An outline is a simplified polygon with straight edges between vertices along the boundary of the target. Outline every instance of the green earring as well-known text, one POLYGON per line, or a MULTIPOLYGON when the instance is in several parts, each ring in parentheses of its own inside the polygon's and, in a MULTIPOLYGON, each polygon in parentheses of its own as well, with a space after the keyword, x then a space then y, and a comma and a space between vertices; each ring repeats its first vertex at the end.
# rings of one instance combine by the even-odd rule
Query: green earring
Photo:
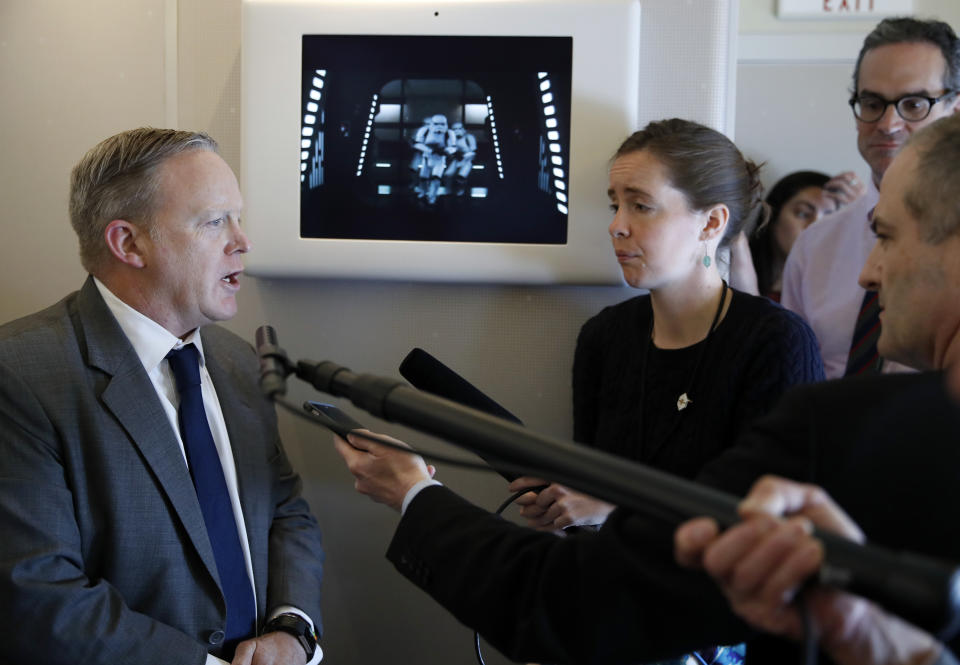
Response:
POLYGON ((702 260, 702 262, 705 268, 709 268, 711 265, 711 259, 709 255, 705 254, 702 260))

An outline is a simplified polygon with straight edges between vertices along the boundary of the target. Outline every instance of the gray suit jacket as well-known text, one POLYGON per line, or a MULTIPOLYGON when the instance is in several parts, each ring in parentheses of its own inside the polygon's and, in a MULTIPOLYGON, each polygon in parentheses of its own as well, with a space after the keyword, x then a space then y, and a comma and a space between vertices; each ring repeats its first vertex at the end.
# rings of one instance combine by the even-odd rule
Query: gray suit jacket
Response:
MULTIPOLYGON (((0 663, 201 664, 207 652, 218 653, 218 634, 225 625, 225 609, 213 555, 196 496, 183 456, 153 387, 138 358, 90 278, 81 290, 43 311, 0 327, 0 663)), ((283 603, 299 607, 318 622, 322 554, 318 527, 300 493, 300 482, 289 463, 278 436, 274 406, 258 393, 256 356, 249 344, 217 326, 201 329, 207 365, 217 390, 232 445, 252 560, 260 623, 268 611, 283 603)))

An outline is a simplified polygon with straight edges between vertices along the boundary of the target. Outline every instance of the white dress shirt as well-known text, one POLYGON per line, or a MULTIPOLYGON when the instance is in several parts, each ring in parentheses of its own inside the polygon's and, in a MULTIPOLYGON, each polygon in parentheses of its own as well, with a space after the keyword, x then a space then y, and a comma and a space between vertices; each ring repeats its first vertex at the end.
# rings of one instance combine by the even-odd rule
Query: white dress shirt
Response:
POLYGON ((401 507, 401 515, 405 514, 407 508, 414 498, 425 488, 435 485, 441 485, 442 483, 431 478, 422 480, 411 487, 405 495, 401 507))

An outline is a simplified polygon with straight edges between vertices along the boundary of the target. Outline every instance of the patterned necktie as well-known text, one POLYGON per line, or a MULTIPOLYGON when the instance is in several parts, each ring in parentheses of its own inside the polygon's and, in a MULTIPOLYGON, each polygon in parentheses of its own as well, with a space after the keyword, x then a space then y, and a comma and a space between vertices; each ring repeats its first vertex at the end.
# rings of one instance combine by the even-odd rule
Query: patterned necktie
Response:
POLYGON ((851 343, 846 370, 844 376, 878 373, 882 370, 883 360, 879 355, 877 349, 877 343, 880 333, 880 329, 878 293, 874 291, 866 291, 856 323, 851 343))
POLYGON ((247 571, 236 522, 220 459, 206 417, 202 396, 197 348, 191 343, 179 350, 171 350, 166 357, 172 369, 180 398, 178 414, 179 424, 192 478, 213 552, 227 608, 227 619, 222 653, 232 656, 237 643, 255 635, 256 609, 251 583, 247 571))

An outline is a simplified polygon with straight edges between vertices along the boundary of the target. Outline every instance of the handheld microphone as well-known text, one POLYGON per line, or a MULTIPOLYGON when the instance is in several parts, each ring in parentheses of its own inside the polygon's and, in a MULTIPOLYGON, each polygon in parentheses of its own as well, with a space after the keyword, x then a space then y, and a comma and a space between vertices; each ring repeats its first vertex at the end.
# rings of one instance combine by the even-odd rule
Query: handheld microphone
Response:
MULTIPOLYGON (((427 352, 420 348, 414 348, 406 355, 399 368, 400 374, 415 388, 517 424, 522 425, 522 421, 456 372, 427 352)), ((516 479, 518 475, 499 468, 494 458, 483 454, 478 454, 502 476, 509 481, 516 479)))
POLYGON ((522 425, 521 420, 469 382, 460 375, 427 352, 419 348, 414 348, 406 355, 399 368, 400 374, 412 385, 419 389, 507 420, 522 425))
POLYGON ((255 335, 257 353, 259 357, 260 369, 259 385, 262 392, 268 397, 272 398, 276 395, 284 395, 286 391, 286 378, 290 371, 289 362, 285 353, 278 345, 275 329, 269 325, 264 325, 257 328, 255 335))

